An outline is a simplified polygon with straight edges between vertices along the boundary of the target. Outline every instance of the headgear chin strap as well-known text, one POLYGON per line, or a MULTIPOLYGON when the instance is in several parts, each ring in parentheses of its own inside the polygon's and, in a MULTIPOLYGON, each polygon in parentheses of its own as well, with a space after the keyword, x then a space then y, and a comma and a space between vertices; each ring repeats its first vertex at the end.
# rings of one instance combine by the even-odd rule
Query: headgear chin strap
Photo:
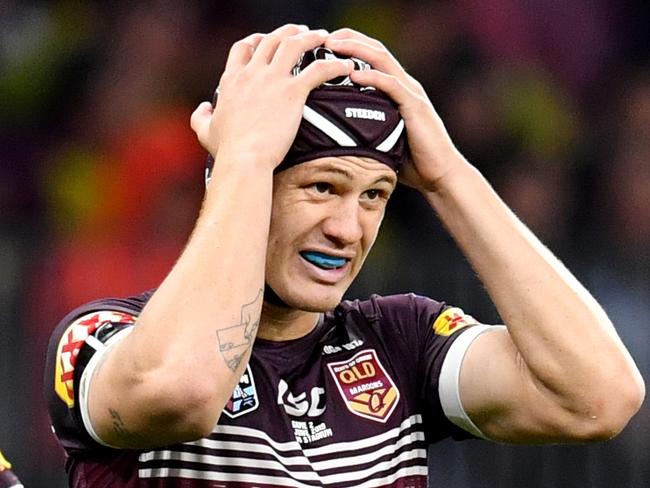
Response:
MULTIPOLYGON (((319 158, 330 156, 362 156, 371 158, 387 165, 397 172, 404 161, 408 150, 404 122, 395 103, 384 93, 372 87, 364 87, 353 83, 347 75, 329 81, 312 91, 306 101, 301 122, 293 143, 281 164, 275 169, 276 173, 298 164, 319 158)), ((293 69, 292 74, 297 75, 316 59, 352 59, 356 70, 370 70, 370 65, 362 60, 339 55, 324 47, 319 47, 305 53, 293 69)), ((209 180, 214 159, 209 155, 206 170, 206 184, 209 180)), ((212 103, 216 103, 218 89, 212 103)))

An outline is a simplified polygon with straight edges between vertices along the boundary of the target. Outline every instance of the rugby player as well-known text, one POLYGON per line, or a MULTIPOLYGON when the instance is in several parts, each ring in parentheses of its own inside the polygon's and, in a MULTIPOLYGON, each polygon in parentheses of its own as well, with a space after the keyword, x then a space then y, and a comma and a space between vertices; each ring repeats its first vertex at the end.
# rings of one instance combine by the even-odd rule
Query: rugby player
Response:
POLYGON ((212 158, 204 204, 191 238, 171 272, 157 289, 130 298, 97 300, 70 313, 55 329, 48 352, 46 380, 53 428, 68 455, 69 486, 153 487, 378 486, 427 486, 426 446, 443 438, 479 438, 512 443, 577 442, 608 439, 620 432, 643 401, 644 383, 605 312, 574 277, 507 208, 478 171, 456 149, 421 85, 408 74, 380 42, 348 28, 331 33, 288 24, 267 35, 254 34, 232 45, 214 104, 205 101, 191 116, 191 126, 212 158), (358 273, 376 237, 387 202, 398 181, 420 191, 478 273, 505 324, 489 327, 445 302, 408 294, 342 302, 342 296, 358 273))

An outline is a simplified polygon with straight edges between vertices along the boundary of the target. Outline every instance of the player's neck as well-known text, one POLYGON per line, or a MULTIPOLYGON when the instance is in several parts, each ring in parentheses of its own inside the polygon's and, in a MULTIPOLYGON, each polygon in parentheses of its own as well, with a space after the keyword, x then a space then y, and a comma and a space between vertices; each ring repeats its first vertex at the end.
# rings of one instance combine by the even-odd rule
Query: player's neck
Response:
POLYGON ((260 319, 260 324, 257 336, 262 339, 274 341, 285 341, 299 338, 306 335, 314 329, 320 317, 320 313, 314 312, 309 312, 278 306, 264 302, 260 319))

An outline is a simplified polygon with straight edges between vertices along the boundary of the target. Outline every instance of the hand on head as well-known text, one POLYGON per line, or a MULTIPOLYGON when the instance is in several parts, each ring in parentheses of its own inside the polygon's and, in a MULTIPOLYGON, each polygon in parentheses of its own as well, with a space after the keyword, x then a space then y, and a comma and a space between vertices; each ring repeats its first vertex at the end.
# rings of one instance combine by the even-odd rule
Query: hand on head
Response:
POLYGON ((219 86, 219 95, 215 108, 208 102, 201 103, 192 115, 191 124, 201 143, 213 156, 217 156, 217 149, 228 157, 236 154, 238 158, 252 158, 256 164, 268 164, 272 169, 282 161, 294 138, 301 120, 304 103, 310 91, 329 79, 348 75, 353 68, 351 60, 327 59, 315 61, 297 76, 291 74, 292 69, 302 53, 323 44, 328 34, 325 30, 310 30, 305 26, 289 24, 281 27, 268 34, 253 34, 235 43, 231 48, 219 86))
POLYGON ((362 86, 372 86, 385 93, 397 104, 406 127, 411 159, 400 171, 400 181, 423 191, 435 191, 440 179, 450 170, 449 161, 459 161, 452 156, 459 154, 421 84, 408 74, 381 42, 351 29, 340 29, 330 34, 323 30, 310 30, 304 26, 290 24, 281 27, 269 34, 253 34, 239 41, 232 46, 219 86, 219 93, 215 107, 204 101, 192 115, 192 126, 204 147, 214 156, 218 147, 225 160, 237 158, 250 160, 255 164, 267 164, 273 169, 280 164, 292 145, 299 127, 305 102, 311 91, 333 78, 348 76, 355 83, 362 86), (291 71, 304 52, 322 45, 341 55, 358 58, 370 63, 373 69, 355 70, 352 61, 335 58, 315 60, 294 77, 291 71))
POLYGON ((439 180, 452 169, 448 164, 456 158, 448 157, 457 152, 446 130, 421 84, 410 75, 405 70, 395 58, 381 42, 366 35, 349 28, 345 28, 332 32, 326 39, 325 46, 340 54, 357 57, 366 61, 373 67, 369 70, 354 71, 349 75, 352 81, 364 86, 373 86, 390 96, 397 104, 405 123, 408 139, 410 159, 400 172, 400 182, 423 191, 433 191, 437 188, 439 180))

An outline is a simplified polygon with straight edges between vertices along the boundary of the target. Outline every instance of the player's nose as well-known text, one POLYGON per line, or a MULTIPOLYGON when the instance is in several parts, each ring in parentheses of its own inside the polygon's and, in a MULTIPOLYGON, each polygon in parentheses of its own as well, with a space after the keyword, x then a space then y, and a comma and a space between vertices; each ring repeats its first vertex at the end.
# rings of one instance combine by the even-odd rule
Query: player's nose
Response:
POLYGON ((352 198, 341 198, 336 206, 333 207, 331 213, 325 220, 323 224, 323 231, 327 237, 342 245, 347 245, 356 243, 363 237, 363 229, 361 221, 361 209, 357 200, 352 198))

